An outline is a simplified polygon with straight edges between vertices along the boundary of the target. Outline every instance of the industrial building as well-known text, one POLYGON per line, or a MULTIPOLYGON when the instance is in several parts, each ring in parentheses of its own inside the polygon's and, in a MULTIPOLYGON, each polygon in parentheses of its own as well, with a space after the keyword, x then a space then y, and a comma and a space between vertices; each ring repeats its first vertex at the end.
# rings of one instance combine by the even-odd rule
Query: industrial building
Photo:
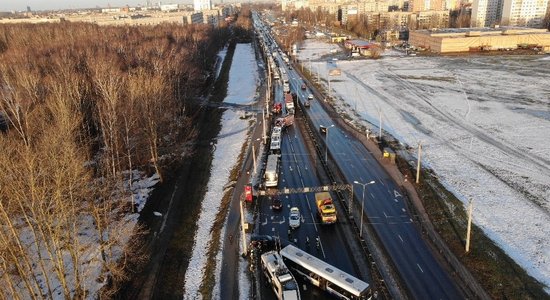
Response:
POLYGON ((411 31, 409 35, 409 44, 414 47, 421 48, 438 53, 460 52, 494 50, 507 50, 527 47, 550 53, 550 32, 545 29, 524 28, 512 27, 498 27, 496 28, 474 28, 452 29, 425 30, 411 31))

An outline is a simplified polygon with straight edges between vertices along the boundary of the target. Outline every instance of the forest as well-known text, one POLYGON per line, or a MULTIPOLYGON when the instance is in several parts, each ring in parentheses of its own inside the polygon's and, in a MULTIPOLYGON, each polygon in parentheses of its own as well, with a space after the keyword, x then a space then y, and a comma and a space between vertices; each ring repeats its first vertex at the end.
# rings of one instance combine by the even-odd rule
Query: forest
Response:
POLYGON ((218 51, 229 42, 231 32, 228 26, 186 25, 167 24, 135 27, 111 27, 85 23, 62 22, 58 24, 22 25, 0 25, 0 163, 0 274, 1 298, 19 299, 108 297, 110 292, 103 289, 103 295, 90 295, 90 286, 123 280, 127 276, 125 262, 138 245, 125 246, 126 237, 136 234, 140 229, 121 227, 126 213, 135 211, 132 194, 134 177, 157 175, 161 182, 190 154, 197 131, 194 121, 211 84, 218 51))

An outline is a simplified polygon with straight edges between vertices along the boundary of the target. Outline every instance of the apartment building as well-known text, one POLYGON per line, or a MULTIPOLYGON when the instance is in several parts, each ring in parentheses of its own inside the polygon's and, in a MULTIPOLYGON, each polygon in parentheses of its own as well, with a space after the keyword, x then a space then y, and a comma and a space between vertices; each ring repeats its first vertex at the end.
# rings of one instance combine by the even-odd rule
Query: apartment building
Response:
POLYGON ((471 27, 490 27, 496 25, 515 26, 540 27, 547 11, 549 3, 549 0, 474 0, 472 7, 471 27))
POLYGON ((547 11, 549 0, 503 0, 502 11, 501 25, 508 26, 517 26, 540 27, 547 11))
POLYGON ((191 24, 203 24, 204 22, 204 18, 202 12, 185 12, 183 16, 182 15, 184 25, 191 24))
POLYGON ((409 0, 409 11, 414 12, 418 12, 430 10, 442 10, 444 9, 445 1, 441 0, 409 0))
POLYGON ((350 19, 357 18, 358 14, 358 9, 356 5, 341 5, 340 8, 338 12, 338 19, 341 23, 342 24, 347 24, 349 18, 350 19))
POLYGON ((496 24, 499 24, 502 12, 502 0, 474 0, 472 4, 471 27, 490 27, 496 24))
POLYGON ((296 10, 302 8, 306 8, 310 6, 309 4, 310 4, 308 0, 282 0, 281 3, 282 9, 283 11, 292 10, 296 10))
POLYGON ((212 9, 212 5, 211 0, 194 0, 194 10, 197 11, 210 10, 212 9))

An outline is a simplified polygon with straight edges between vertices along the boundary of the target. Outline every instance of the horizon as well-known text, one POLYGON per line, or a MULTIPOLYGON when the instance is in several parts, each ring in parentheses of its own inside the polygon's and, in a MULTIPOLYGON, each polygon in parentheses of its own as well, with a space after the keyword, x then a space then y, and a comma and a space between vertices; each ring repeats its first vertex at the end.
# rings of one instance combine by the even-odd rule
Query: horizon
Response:
MULTIPOLYGON (((29 0, 25 2, 18 0, 4 0, 0 6, 0 12, 16 12, 27 11, 27 6, 32 11, 64 10, 69 9, 86 9, 99 8, 118 7, 122 7, 127 5, 131 7, 144 6, 147 4, 147 0, 76 0, 72 1, 60 0, 50 0, 46 1, 36 0, 29 0)), ((160 2, 164 4, 191 4, 194 2, 190 0, 180 1, 162 1, 150 0, 149 3, 154 4, 160 2)))

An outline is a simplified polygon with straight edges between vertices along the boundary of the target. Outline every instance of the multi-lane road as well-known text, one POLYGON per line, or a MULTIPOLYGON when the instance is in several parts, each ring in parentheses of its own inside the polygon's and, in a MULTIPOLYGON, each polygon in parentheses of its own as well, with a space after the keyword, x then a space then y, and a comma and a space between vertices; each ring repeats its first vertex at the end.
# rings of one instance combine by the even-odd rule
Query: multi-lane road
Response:
MULTIPOLYGON (((298 113, 295 126, 289 127, 283 135, 279 189, 286 187, 293 188, 318 186, 329 183, 320 181, 316 168, 322 159, 306 147, 306 138, 298 128, 299 122, 309 122, 312 128, 329 127, 328 133, 321 138, 327 147, 328 157, 338 168, 345 182, 375 183, 366 186, 364 203, 362 198, 363 186, 358 184, 354 186, 356 192, 351 210, 364 209, 366 217, 364 221, 373 229, 406 290, 404 294, 416 299, 458 299, 464 297, 453 281, 434 256, 414 224, 407 209, 400 188, 387 174, 383 168, 361 142, 354 139, 332 119, 320 103, 322 96, 308 87, 305 91, 301 89, 303 80, 295 70, 290 70, 283 62, 279 53, 272 49, 279 64, 288 75, 292 92, 297 93, 299 101, 306 101, 308 95, 313 94, 317 96, 311 103, 311 107, 304 109, 305 119, 298 113)), ((281 196, 284 205, 282 211, 272 211, 269 201, 262 201, 260 205, 260 234, 274 235, 294 243, 299 247, 347 272, 368 282, 370 278, 358 264, 357 257, 358 253, 351 252, 349 245, 355 241, 344 238, 343 230, 350 230, 342 217, 340 222, 332 226, 323 226, 318 223, 313 193, 300 194, 281 196), (289 232, 288 217, 290 207, 298 207, 303 215, 300 228, 289 232), (314 242, 316 237, 320 237, 321 247, 317 248, 314 242), (311 243, 305 243, 308 237, 311 243)), ((311 288, 306 286, 307 292, 302 291, 303 299, 319 298, 318 292, 312 293, 311 288)), ((275 84, 275 101, 281 101, 283 96, 281 85, 275 84)), ((273 41, 271 36, 264 38, 273 41)), ((344 213, 340 208, 339 216, 344 213)))

